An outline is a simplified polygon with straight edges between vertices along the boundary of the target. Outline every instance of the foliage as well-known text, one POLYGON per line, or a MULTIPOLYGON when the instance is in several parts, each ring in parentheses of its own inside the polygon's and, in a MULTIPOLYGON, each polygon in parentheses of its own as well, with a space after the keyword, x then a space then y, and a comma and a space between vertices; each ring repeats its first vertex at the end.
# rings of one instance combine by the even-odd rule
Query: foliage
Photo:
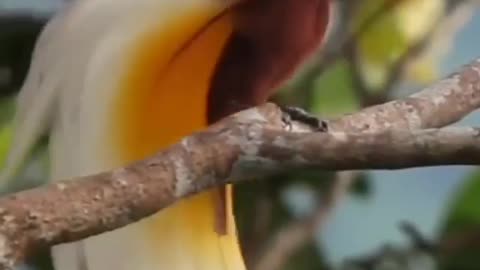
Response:
POLYGON ((457 195, 453 205, 452 205, 445 228, 445 232, 453 231, 474 225, 480 225, 480 207, 478 207, 480 204, 480 171, 478 171, 469 176, 464 185, 460 190, 457 195))
POLYGON ((353 91, 353 86, 351 76, 351 68, 349 63, 344 60, 342 60, 327 70, 316 79, 313 94, 313 101, 310 110, 321 115, 325 115, 332 116, 355 111, 360 108, 359 100, 355 95, 353 91))
MULTIPOLYGON (((474 234, 479 231, 480 225, 480 171, 477 170, 470 175, 455 197, 443 229, 443 234, 449 236, 458 235, 464 233, 470 233, 474 234)), ((478 265, 480 250, 478 243, 473 243, 466 248, 460 251, 456 250, 450 252, 442 261, 443 265, 443 269, 453 270, 458 269, 477 269, 478 265)))
POLYGON ((13 113, 14 109, 14 105, 13 98, 9 97, 4 97, 6 98, 0 99, 0 169, 5 161, 6 156, 8 151, 12 136, 12 127, 11 120, 13 113))
MULTIPOLYGON (((387 3, 396 1, 384 0, 371 0, 363 2, 355 12, 353 22, 353 28, 357 28, 371 18, 377 14, 379 10, 386 9, 372 25, 360 37, 358 42, 357 53, 361 67, 362 73, 369 85, 374 89, 380 90, 388 75, 387 70, 409 50, 411 46, 427 35, 438 22, 445 10, 445 1, 441 0, 402 0, 392 4, 393 8, 387 8, 387 3)), ((418 69, 419 77, 426 76, 425 74, 432 73, 431 69, 435 68, 435 59, 429 59, 428 62, 423 61, 413 68, 418 69)))

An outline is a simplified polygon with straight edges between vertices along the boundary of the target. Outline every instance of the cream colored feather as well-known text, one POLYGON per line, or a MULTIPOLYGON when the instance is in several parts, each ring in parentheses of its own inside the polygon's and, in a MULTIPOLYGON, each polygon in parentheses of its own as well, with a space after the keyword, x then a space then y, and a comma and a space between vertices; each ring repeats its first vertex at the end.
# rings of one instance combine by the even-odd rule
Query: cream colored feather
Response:
MULTIPOLYGON (((137 38, 154 29, 167 29, 173 23, 198 10, 208 11, 211 19, 232 5, 234 1, 220 0, 83 0, 74 3, 52 19, 39 38, 33 57, 30 71, 19 96, 14 145, 2 176, 4 182, 13 177, 15 172, 39 137, 50 128, 51 136, 51 155, 52 161, 51 178, 55 180, 90 174, 120 165, 106 145, 111 135, 105 128, 109 125, 112 102, 119 87, 119 77, 128 65, 128 55, 135 46, 137 38)), ((149 243, 148 234, 142 232, 142 222, 77 243, 54 247, 53 252, 56 270, 107 270, 200 269, 205 270, 228 269, 244 269, 239 251, 234 249, 234 261, 225 261, 221 258, 206 259, 188 258, 188 250, 182 246, 190 240, 165 236, 165 249, 155 250, 149 243)))

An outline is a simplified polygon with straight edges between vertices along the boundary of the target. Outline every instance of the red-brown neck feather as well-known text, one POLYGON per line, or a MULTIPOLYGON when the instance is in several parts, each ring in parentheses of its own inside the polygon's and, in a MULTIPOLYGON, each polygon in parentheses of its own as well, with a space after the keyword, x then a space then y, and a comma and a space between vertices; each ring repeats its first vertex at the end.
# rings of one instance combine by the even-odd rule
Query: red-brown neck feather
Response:
POLYGON ((235 30, 228 43, 217 66, 213 77, 209 94, 209 102, 208 119, 212 122, 237 111, 266 101, 278 86, 290 77, 296 69, 322 42, 329 21, 329 0, 246 0, 233 9, 235 20, 235 30))
MULTIPOLYGON (((294 71, 316 48, 322 42, 328 22, 329 10, 329 0, 245 0, 233 9, 234 15, 234 31, 224 50, 221 58, 217 65, 211 83, 208 100, 208 122, 214 122, 229 114, 266 101, 276 88, 291 75, 294 71)), ((226 229, 226 193, 225 189, 220 189, 218 195, 219 202, 217 210, 217 230, 221 235, 226 229)))

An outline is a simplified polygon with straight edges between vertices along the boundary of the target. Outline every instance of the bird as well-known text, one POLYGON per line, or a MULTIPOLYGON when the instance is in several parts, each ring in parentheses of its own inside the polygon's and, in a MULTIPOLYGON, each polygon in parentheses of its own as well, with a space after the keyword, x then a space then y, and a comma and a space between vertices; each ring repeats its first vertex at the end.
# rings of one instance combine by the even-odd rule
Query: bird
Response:
MULTIPOLYGON (((266 102, 282 84, 290 78, 300 66, 324 44, 331 16, 331 0, 84 0, 72 2, 54 16, 46 25, 36 42, 28 74, 19 93, 12 147, 2 174, 2 181, 9 181, 40 137, 49 135, 50 181, 66 179, 113 169, 144 158, 233 113, 266 102)), ((150 217, 120 229, 76 242, 52 247, 53 264, 56 270, 138 270, 170 269, 181 270, 244 270, 245 266, 237 235, 233 210, 232 186, 227 186, 206 191, 192 197, 182 200, 150 217)))

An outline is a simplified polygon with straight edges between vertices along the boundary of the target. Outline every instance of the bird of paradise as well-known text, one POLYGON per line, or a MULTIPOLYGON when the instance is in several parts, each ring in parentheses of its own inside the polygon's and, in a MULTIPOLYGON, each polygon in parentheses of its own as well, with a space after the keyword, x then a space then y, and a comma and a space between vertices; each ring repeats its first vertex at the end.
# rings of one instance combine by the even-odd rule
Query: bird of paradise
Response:
MULTIPOLYGON (((32 58, 30 70, 19 96, 14 143, 2 177, 11 178, 31 148, 44 132, 50 133, 51 179, 64 179, 98 172, 120 166, 148 156, 189 134, 231 113, 264 102, 322 42, 327 27, 329 14, 329 0, 77 0, 51 19, 38 39, 32 58)), ((231 186, 205 192, 177 203, 152 217, 115 231, 90 238, 80 242, 56 246, 52 249, 55 268, 59 270, 143 270, 164 269, 187 270, 241 270, 245 268, 237 238, 232 206, 231 186)))

